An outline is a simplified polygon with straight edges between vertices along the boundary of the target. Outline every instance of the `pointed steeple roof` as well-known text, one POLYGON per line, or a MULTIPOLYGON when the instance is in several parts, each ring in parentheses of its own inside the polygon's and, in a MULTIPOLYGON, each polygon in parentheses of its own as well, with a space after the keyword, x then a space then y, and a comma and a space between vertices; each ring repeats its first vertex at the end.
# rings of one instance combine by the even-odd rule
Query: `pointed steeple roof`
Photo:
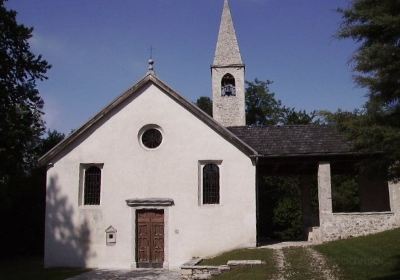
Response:
POLYGON ((224 0, 224 4, 219 32, 218 38, 214 60, 214 66, 219 66, 234 65, 243 64, 233 22, 229 5, 228 0, 224 0))

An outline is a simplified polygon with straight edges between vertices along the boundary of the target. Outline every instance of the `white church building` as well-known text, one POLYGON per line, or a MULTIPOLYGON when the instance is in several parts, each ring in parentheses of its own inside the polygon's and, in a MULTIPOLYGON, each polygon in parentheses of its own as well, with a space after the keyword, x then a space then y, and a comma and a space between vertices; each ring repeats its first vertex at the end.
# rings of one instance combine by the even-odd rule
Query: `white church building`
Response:
MULTIPOLYGON (((113 101, 86 123, 42 157, 40 163, 47 166, 45 241, 45 263, 46 267, 63 266, 108 268, 135 268, 152 267, 177 268, 194 257, 206 257, 237 248, 256 247, 259 240, 258 226, 262 217, 259 210, 261 203, 257 181, 259 174, 268 174, 268 170, 295 170, 290 166, 302 166, 296 172, 318 179, 319 224, 306 223, 310 239, 324 241, 370 233, 398 226, 400 210, 400 186, 395 184, 388 184, 374 193, 374 199, 367 199, 376 186, 366 179, 365 213, 332 213, 330 170, 359 157, 351 150, 351 146, 333 127, 319 126, 258 127, 246 126, 245 111, 245 66, 242 60, 228 2, 225 0, 212 71, 213 119, 154 75, 152 60, 146 76, 113 101), (358 227, 351 226, 356 219, 358 227)), ((307 198, 304 209, 307 213, 307 198)))

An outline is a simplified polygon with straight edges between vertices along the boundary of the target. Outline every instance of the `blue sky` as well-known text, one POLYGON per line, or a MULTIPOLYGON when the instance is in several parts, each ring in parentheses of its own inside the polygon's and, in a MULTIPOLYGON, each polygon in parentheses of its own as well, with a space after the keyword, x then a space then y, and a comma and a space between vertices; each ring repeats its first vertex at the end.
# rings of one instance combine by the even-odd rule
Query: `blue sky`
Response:
MULTIPOLYGON (((36 54, 41 54, 54 66, 48 73, 49 80, 38 85, 45 102, 45 119, 48 127, 67 133, 72 129, 76 129, 115 98, 145 75, 150 46, 154 48, 157 75, 164 81, 188 99, 193 101, 200 96, 211 96, 210 65, 213 59, 222 8, 223 0, 28 0, 9 0, 5 5, 18 11, 18 21, 35 28, 31 46, 36 54)), ((334 10, 348 5, 348 0, 230 0, 231 7, 243 59, 246 65, 246 80, 267 79, 274 81, 272 89, 285 105, 308 110, 335 110, 339 108, 351 110, 364 104, 366 91, 355 86, 349 61, 357 46, 350 40, 336 40, 334 35, 341 21, 340 15, 334 10)))

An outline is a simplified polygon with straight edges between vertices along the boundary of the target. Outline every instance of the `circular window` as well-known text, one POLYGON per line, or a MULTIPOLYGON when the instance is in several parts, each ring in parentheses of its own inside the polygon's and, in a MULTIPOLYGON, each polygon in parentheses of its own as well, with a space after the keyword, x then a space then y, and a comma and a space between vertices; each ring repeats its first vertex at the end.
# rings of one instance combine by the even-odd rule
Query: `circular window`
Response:
POLYGON ((142 135, 141 140, 143 144, 146 148, 153 149, 157 148, 162 142, 162 135, 160 131, 158 129, 154 128, 150 128, 145 131, 144 131, 142 135))

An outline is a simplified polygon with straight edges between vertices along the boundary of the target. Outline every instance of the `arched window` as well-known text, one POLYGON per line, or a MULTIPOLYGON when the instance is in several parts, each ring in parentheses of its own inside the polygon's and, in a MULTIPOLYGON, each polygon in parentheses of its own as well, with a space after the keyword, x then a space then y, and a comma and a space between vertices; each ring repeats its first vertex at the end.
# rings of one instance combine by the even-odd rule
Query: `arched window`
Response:
POLYGON ((219 172, 219 168, 218 165, 214 164, 206 164, 203 168, 203 204, 219 204, 220 196, 219 172))
POLYGON ((84 205, 99 205, 100 203, 101 180, 101 169, 95 166, 90 166, 92 167, 88 167, 85 171, 84 190, 84 205))
POLYGON ((224 75, 221 81, 221 95, 224 96, 235 96, 236 94, 235 80, 233 76, 230 74, 228 73, 224 75))

